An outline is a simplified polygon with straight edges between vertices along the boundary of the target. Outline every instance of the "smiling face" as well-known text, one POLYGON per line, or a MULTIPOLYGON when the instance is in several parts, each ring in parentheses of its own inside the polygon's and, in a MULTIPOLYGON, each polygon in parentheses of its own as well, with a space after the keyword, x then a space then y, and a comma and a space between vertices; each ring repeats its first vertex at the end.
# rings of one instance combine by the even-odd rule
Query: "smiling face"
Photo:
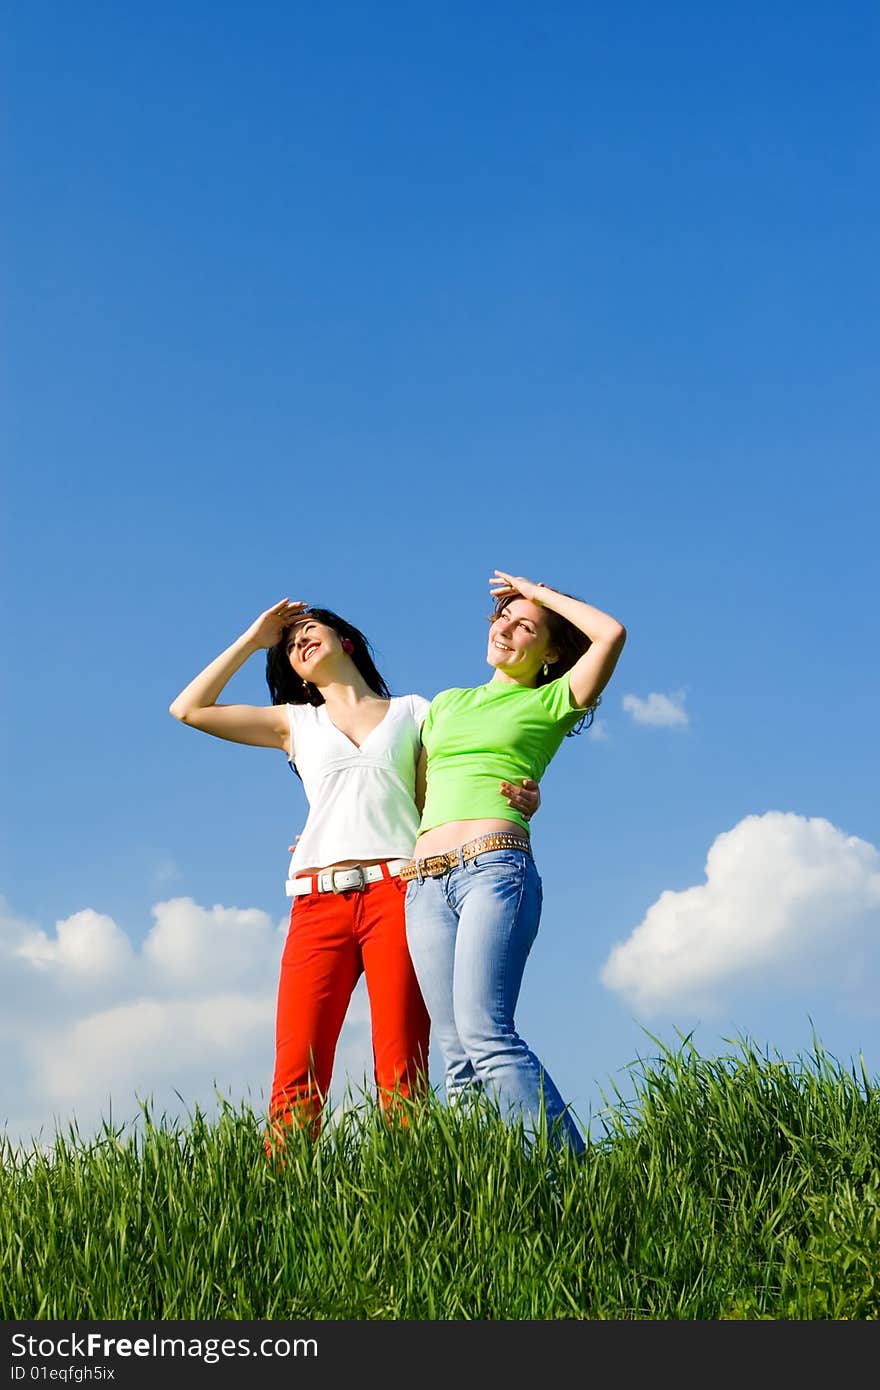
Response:
POLYGON ((494 667, 497 678, 513 680, 520 684, 533 685, 538 674, 545 663, 552 664, 557 658, 545 612, 540 605, 520 597, 512 599, 490 625, 487 652, 487 664, 494 667))
POLYGON ((286 641, 287 656, 293 670, 302 680, 314 682, 318 668, 324 665, 328 657, 337 658, 345 656, 339 635, 333 628, 313 618, 307 617, 289 630, 286 641))

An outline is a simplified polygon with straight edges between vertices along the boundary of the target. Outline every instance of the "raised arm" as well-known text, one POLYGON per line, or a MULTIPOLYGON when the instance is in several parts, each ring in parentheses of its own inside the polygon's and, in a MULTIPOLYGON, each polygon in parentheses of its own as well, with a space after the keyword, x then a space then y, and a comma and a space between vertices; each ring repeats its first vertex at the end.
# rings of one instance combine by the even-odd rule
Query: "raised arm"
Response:
POLYGON ((591 645, 570 670, 569 677, 573 701, 579 708, 587 708, 595 704, 612 675, 626 640, 626 630, 620 622, 598 608, 554 590, 546 585, 496 570, 494 579, 489 582, 494 598, 506 596, 509 591, 557 613, 590 638, 591 645))
POLYGON ((281 706, 222 705, 216 702, 230 679, 255 652, 273 647, 280 640, 284 630, 307 606, 285 598, 261 614, 248 629, 198 674, 180 693, 170 705, 170 713, 181 722, 225 740, 256 746, 277 747, 289 754, 289 730, 285 708, 281 706))

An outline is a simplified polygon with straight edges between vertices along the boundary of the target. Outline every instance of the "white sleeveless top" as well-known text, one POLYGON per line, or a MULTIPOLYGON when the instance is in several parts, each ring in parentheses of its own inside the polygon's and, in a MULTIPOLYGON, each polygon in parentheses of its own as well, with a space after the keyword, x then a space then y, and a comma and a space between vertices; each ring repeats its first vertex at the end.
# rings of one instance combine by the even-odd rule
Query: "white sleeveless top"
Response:
POLYGON ((321 868, 341 861, 412 857, 420 817, 414 801, 416 766, 421 746, 419 733, 430 703, 423 696, 415 694, 391 698, 386 715, 358 747, 332 722, 325 706, 288 704, 290 731, 290 760, 301 778, 309 806, 307 821, 290 859, 289 877, 312 868, 321 868))

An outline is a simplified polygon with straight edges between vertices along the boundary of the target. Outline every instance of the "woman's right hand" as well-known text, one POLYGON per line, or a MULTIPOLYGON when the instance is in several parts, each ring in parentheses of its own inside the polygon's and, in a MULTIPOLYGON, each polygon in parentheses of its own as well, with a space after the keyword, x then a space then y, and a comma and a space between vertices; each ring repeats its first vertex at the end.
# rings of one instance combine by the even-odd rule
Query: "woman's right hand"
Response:
POLYGON ((492 599, 496 601, 505 598, 516 596, 532 601, 537 601, 537 590, 543 587, 540 583, 536 583, 524 577, 515 576, 496 569, 489 583, 492 599))
POLYGON ((249 745, 279 748, 289 754, 289 726, 287 712, 282 705, 262 706, 239 704, 218 704, 219 698, 229 681, 255 652, 262 648, 269 648, 280 642, 285 632, 309 607, 305 603, 284 598, 261 614, 240 636, 193 679, 170 705, 170 714, 184 723, 220 738, 249 745))
POLYGON ((245 634, 248 644, 256 648, 270 648, 276 645, 281 639, 285 630, 308 609, 308 605, 300 601, 294 601, 284 598, 273 606, 262 613, 252 624, 245 634))

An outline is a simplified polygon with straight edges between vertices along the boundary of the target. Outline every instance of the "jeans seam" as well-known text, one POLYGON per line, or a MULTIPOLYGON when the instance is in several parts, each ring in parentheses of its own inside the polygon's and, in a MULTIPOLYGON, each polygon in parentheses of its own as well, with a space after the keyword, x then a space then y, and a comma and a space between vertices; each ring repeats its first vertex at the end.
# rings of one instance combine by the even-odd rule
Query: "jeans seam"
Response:
MULTIPOLYGON (((522 906, 525 883, 525 865, 521 867, 517 866, 519 877, 519 890, 513 917, 513 924, 517 922, 522 906)), ((504 977, 501 988, 501 996, 496 1002, 496 1007, 502 1007, 507 987, 507 976, 509 968, 510 952, 509 946, 505 954, 504 969, 504 977)), ((515 1020, 511 1014, 511 1025, 515 1033, 515 1020)))

